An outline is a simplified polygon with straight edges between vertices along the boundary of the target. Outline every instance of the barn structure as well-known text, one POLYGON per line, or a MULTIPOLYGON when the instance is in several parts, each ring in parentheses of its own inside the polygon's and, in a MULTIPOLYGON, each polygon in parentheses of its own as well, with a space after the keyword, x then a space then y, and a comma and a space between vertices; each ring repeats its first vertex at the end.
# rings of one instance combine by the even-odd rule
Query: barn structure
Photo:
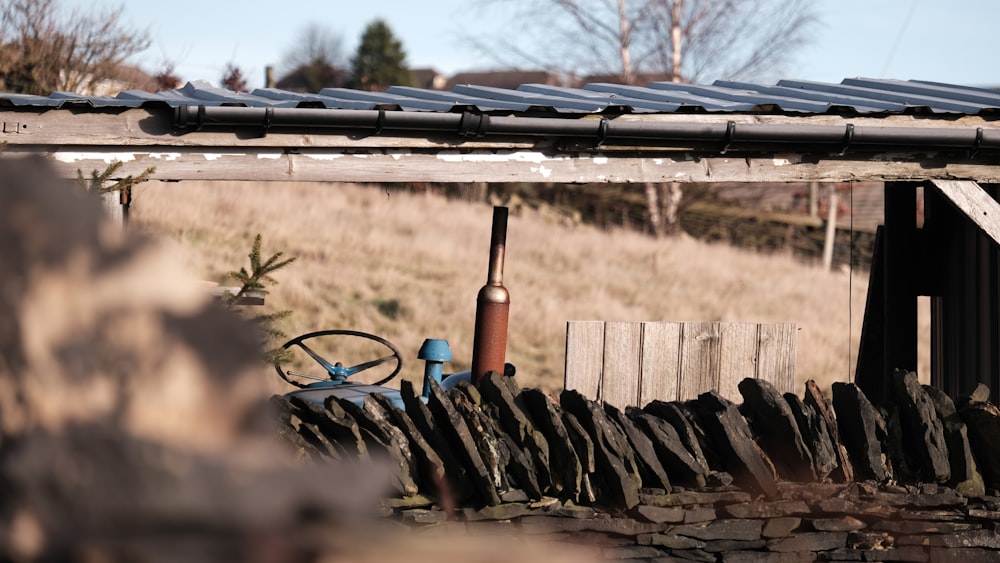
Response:
POLYGON ((724 82, 702 85, 657 82, 642 86, 596 83, 574 88, 528 83, 514 90, 456 84, 449 92, 395 86, 382 93, 329 88, 312 95, 265 88, 238 94, 197 81, 164 93, 126 91, 113 98, 56 93, 46 97, 1 94, 3 159, 40 153, 50 156, 67 176, 121 160, 120 175, 135 175, 152 165, 162 180, 287 180, 363 182, 656 182, 885 182, 885 219, 876 246, 856 380, 873 400, 882 398, 893 369, 917 369, 917 296, 932 297, 931 382, 955 396, 982 381, 998 392, 1000 381, 1000 90, 915 81, 848 79, 836 84, 786 80, 770 85, 724 82), (924 195, 925 216, 919 225, 916 210, 918 190, 924 195))

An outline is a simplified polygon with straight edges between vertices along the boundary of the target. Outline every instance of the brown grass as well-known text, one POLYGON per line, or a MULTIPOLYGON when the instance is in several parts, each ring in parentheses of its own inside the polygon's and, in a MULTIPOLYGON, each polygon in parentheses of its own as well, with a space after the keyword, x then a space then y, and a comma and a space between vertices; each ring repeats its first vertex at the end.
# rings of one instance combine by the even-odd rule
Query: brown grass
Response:
MULTIPOLYGON (((133 205, 133 226, 177 240, 205 279, 218 279, 223 272, 244 264, 254 234, 263 233, 265 255, 281 250, 299 260, 276 275, 280 282, 268 297, 267 310, 288 308, 295 312, 283 327, 291 335, 328 328, 348 328, 376 333, 396 343, 405 355, 404 377, 417 382, 423 373, 415 354, 424 338, 446 338, 451 344, 455 359, 446 373, 469 367, 477 291, 486 279, 491 207, 383 188, 328 183, 152 182, 138 188, 133 205)), ((793 322, 799 325, 797 371, 799 383, 812 377, 825 386, 852 377, 867 287, 866 273, 829 272, 784 255, 761 255, 685 238, 658 240, 632 232, 560 225, 528 210, 510 219, 504 281, 512 296, 508 360, 517 365, 520 383, 554 391, 562 386, 566 321, 587 319, 632 320, 793 322)))

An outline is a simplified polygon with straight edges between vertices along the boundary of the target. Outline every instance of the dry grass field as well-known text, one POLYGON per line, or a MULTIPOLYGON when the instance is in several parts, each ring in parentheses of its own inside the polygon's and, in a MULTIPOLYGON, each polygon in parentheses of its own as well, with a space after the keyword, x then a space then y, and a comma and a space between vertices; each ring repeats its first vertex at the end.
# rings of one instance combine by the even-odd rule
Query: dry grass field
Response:
MULTIPOLYGON (((450 342, 455 358, 447 372, 466 369, 470 363, 477 290, 485 283, 492 212, 490 206, 378 187, 328 183, 150 182, 135 189, 131 227, 177 240, 200 278, 218 281, 224 272, 245 265, 254 234, 263 234, 265 256, 280 250, 298 260, 275 275, 279 282, 267 298, 266 310, 291 309, 293 314, 282 327, 290 335, 328 328, 346 328, 376 333, 397 344, 405 356, 404 378, 419 382, 423 371, 415 355, 424 338, 445 338, 450 342)), ((812 377, 824 385, 851 378, 867 289, 867 273, 828 272, 785 255, 762 255, 685 238, 658 240, 633 232, 561 225, 528 209, 510 217, 504 281, 512 296, 508 359, 517 366, 520 383, 552 391, 562 386, 566 321, 571 320, 631 320, 792 322, 798 324, 797 376, 800 382, 812 377)), ((286 389, 274 378, 274 391, 286 389)))

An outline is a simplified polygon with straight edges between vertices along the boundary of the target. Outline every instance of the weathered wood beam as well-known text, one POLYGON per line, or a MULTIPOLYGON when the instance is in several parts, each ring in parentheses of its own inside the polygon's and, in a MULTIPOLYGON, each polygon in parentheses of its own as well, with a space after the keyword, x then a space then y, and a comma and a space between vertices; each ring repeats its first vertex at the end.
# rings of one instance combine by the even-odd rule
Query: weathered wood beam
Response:
POLYGON ((558 153, 529 150, 441 150, 426 152, 389 149, 349 150, 330 148, 287 150, 277 148, 205 147, 178 149, 174 147, 110 147, 10 146, 0 154, 0 159, 40 153, 51 156, 61 174, 74 178, 78 170, 103 169, 110 161, 123 161, 119 175, 138 175, 149 166, 156 166, 156 180, 339 181, 344 182, 549 182, 572 183, 714 182, 772 182, 921 181, 929 179, 973 178, 985 182, 1000 182, 1000 155, 966 160, 950 160, 937 155, 868 154, 860 156, 777 154, 760 157, 716 156, 678 151, 647 154, 603 152, 558 153))
POLYGON ((1000 203, 995 200, 974 181, 942 180, 932 179, 931 182, 956 208, 976 225, 997 244, 1000 245, 1000 203))

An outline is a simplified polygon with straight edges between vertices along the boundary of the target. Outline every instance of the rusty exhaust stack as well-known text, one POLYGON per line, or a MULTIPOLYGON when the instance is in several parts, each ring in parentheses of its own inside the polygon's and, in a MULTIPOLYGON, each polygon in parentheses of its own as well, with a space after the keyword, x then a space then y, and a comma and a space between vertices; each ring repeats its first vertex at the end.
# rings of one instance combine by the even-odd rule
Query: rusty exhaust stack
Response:
POLYGON ((494 208, 488 275, 487 283, 478 292, 471 372, 473 383, 477 385, 484 376, 490 371, 504 372, 510 302, 509 293, 503 285, 503 272, 507 226, 508 208, 498 206, 494 208))

